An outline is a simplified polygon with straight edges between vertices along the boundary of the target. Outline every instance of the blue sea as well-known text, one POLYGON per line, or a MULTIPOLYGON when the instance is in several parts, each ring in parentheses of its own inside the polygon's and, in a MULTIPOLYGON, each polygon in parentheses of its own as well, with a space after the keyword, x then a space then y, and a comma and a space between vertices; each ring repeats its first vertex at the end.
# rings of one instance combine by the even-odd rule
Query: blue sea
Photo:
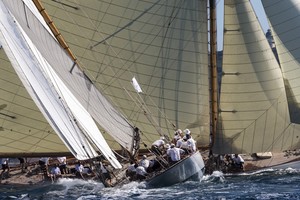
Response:
POLYGON ((221 200, 238 199, 245 200, 249 199, 280 200, 289 200, 300 199, 300 171, 289 169, 284 170, 273 170, 259 171, 255 173, 245 173, 237 175, 224 174, 218 171, 213 172, 211 175, 206 175, 198 181, 189 181, 169 187, 159 188, 147 188, 144 183, 133 182, 120 187, 110 188, 105 188, 100 182, 87 181, 76 179, 62 179, 58 182, 53 184, 49 183, 33 186, 16 186, 0 185, 0 199, 6 200, 17 199, 29 200, 33 199, 40 200, 58 200, 62 199, 67 200, 71 199, 82 200, 92 200, 97 199, 120 200, 145 199, 162 199, 167 200, 171 199, 194 200, 201 199, 205 200, 210 199, 217 199, 221 200))

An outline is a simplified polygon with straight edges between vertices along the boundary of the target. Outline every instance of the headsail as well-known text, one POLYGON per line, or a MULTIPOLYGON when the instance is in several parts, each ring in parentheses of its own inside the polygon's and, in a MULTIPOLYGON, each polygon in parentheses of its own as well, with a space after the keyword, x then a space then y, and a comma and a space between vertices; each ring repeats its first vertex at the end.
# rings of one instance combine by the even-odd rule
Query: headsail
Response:
POLYGON ((284 1, 274 0, 270 1, 264 0, 262 2, 269 20, 276 46, 281 67, 283 73, 289 106, 291 121, 295 123, 300 124, 300 58, 300 42, 299 38, 300 32, 300 2, 295 0, 288 0, 284 1))
POLYGON ((141 136, 143 141, 148 144, 158 138, 157 132, 139 107, 135 105, 123 89, 124 87, 134 95, 135 92, 129 81, 135 75, 145 94, 143 98, 154 117, 165 134, 173 134, 174 127, 167 122, 172 121, 179 129, 189 128, 200 146, 208 145, 210 131, 209 106, 208 59, 207 0, 195 0, 183 1, 179 0, 167 1, 158 0, 154 1, 141 1, 137 0, 108 2, 104 1, 91 1, 81 0, 63 5, 59 2, 44 0, 44 6, 59 28, 70 46, 91 75, 92 81, 98 84, 127 116, 132 121, 140 128, 143 134, 141 136), (168 117, 167 121, 160 111, 168 117))
MULTIPOLYGON (((44 72, 46 73, 53 83, 61 99, 66 102, 69 110, 70 110, 76 121, 76 125, 80 127, 83 137, 87 139, 87 141, 96 151, 100 151, 107 160, 111 163, 114 168, 121 168, 121 165, 112 151, 106 142, 94 121, 90 115, 80 103, 68 89, 60 79, 52 68, 46 63, 44 63, 43 68, 44 72)), ((43 57, 40 54, 38 57, 39 58, 43 57)), ((46 62, 41 60, 40 63, 46 62)), ((94 155, 98 157, 98 153, 94 155)))
POLYGON ((10 9, 26 33, 47 61, 55 70, 62 80, 80 102, 100 125, 108 132, 112 134, 117 142, 129 151, 131 152, 133 147, 133 135, 134 131, 132 126, 128 122, 95 87, 91 81, 87 76, 85 72, 81 71, 76 64, 69 58, 61 47, 48 31, 35 16, 35 14, 21 1, 3 1, 10 9), (49 48, 53 50, 50 53, 48 50, 49 48))
POLYGON ((220 115, 218 127, 218 131, 214 148, 216 153, 247 153, 273 151, 278 151, 292 148, 299 144, 299 133, 296 126, 290 124, 290 120, 289 113, 284 85, 280 68, 269 46, 255 14, 249 1, 243 0, 225 0, 224 37, 223 64, 223 74, 221 82, 220 105, 220 115))
POLYGON ((1 1, 1 22, 0 26, 1 32, 1 41, 3 42, 3 46, 15 69, 27 90, 44 115, 60 137, 61 137, 65 144, 69 149, 77 158, 83 160, 93 157, 98 154, 93 150, 89 144, 81 135, 79 130, 70 119, 69 114, 66 110, 62 102, 60 102, 58 96, 52 89, 46 78, 43 74, 39 67, 40 64, 37 59, 21 31, 18 27, 18 22, 17 24, 7 11, 1 1))
POLYGON ((77 100, 74 96, 60 79, 32 42, 27 36, 19 25, 16 20, 14 24, 11 16, 11 18, 2 4, 3 15, 1 19, 1 30, 3 34, 2 40, 5 44, 5 50, 10 54, 10 59, 19 75, 22 79, 25 86, 46 118, 53 127, 69 149, 76 158, 81 160, 93 158, 99 156, 98 151, 100 151, 115 168, 121 168, 120 164, 102 136, 99 130, 90 115, 77 100))

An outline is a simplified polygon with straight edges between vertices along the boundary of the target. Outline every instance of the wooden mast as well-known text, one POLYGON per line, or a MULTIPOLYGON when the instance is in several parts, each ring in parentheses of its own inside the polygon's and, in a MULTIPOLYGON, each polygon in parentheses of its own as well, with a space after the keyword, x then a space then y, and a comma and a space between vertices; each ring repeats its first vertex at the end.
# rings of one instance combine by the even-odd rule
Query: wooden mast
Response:
POLYGON ((82 70, 82 69, 79 64, 76 57, 75 56, 71 51, 69 47, 65 41, 63 37, 55 25, 53 21, 48 14, 45 9, 42 5, 40 1, 41 0, 32 0, 38 10, 41 14, 45 21, 59 43, 65 50, 77 66, 82 70))
POLYGON ((217 61, 217 44, 216 23, 216 4, 215 0, 209 0, 209 5, 210 11, 209 15, 210 25, 210 71, 211 77, 210 81, 211 89, 210 87, 211 93, 211 127, 211 133, 210 150, 213 146, 215 141, 215 137, 217 129, 218 108, 218 82, 217 61))

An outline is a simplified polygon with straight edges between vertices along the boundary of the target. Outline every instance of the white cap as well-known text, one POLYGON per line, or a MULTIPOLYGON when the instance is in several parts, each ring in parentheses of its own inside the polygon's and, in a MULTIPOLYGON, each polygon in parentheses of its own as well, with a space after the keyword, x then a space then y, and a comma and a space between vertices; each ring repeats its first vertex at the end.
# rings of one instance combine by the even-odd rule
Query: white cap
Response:
POLYGON ((185 134, 189 135, 191 133, 189 129, 185 129, 184 132, 185 134))
POLYGON ((162 137, 159 138, 162 140, 164 140, 166 138, 162 136, 162 137))
POLYGON ((166 148, 170 148, 170 144, 166 144, 166 148))

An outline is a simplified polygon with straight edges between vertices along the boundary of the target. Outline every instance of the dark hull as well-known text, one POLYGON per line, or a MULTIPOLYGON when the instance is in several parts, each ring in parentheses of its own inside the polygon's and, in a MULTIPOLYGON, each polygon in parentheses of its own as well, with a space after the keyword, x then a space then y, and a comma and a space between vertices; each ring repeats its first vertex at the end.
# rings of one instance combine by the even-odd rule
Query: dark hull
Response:
POLYGON ((195 175, 198 175, 198 177, 202 177, 204 172, 204 166, 205 168, 204 162, 201 155, 199 151, 198 151, 191 155, 191 156, 187 157, 156 176, 148 180, 147 181, 147 185, 151 187, 162 187, 171 186, 171 185, 185 181, 195 175))

